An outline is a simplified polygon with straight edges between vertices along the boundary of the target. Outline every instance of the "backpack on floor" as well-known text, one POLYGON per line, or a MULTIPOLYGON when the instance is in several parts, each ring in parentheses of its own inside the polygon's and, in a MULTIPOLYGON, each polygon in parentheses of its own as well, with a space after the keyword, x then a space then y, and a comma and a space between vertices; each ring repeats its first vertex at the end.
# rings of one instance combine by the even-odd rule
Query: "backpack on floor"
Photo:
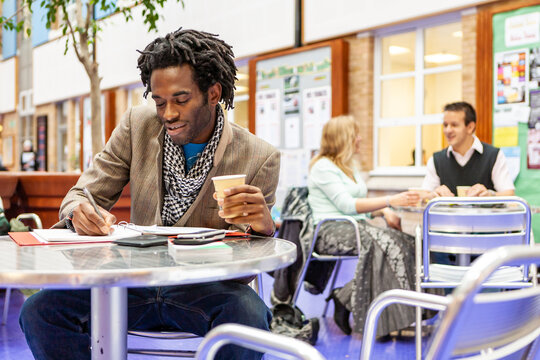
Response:
POLYGON ((273 318, 270 327, 271 332, 283 335, 304 341, 312 345, 316 344, 318 337, 319 325, 319 321, 317 318, 305 319, 305 316, 299 308, 286 303, 281 303, 276 305, 272 308, 273 318))

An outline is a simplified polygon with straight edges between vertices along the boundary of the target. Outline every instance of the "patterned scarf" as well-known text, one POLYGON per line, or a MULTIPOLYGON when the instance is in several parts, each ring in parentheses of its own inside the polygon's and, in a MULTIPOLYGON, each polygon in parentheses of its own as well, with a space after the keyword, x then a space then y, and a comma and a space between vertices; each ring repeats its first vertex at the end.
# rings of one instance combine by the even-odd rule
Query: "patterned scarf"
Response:
POLYGON ((163 224, 167 226, 172 226, 178 221, 193 203, 206 179, 209 172, 213 165, 213 160, 218 143, 221 137, 224 125, 224 117, 221 106, 217 105, 217 119, 215 128, 213 134, 208 143, 192 168, 185 175, 186 163, 185 156, 182 147, 174 144, 168 133, 165 134, 163 164, 163 178, 165 189, 164 201, 161 215, 163 224))

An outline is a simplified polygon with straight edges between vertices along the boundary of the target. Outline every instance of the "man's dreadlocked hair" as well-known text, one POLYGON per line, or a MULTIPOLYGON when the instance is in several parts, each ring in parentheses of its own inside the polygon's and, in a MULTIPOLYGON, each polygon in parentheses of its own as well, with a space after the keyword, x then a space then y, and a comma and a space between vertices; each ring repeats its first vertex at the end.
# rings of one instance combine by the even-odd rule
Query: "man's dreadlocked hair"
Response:
POLYGON ((224 103, 226 109, 232 109, 237 69, 234 62, 234 56, 231 46, 219 39, 213 34, 192 30, 184 30, 180 28, 176 31, 168 34, 164 37, 160 37, 151 42, 143 51, 138 52, 142 54, 138 59, 138 66, 142 82, 146 87, 144 98, 151 91, 150 78, 153 70, 182 65, 187 63, 193 68, 194 80, 203 94, 207 94, 208 88, 217 82, 221 84, 222 90, 221 99, 224 103))

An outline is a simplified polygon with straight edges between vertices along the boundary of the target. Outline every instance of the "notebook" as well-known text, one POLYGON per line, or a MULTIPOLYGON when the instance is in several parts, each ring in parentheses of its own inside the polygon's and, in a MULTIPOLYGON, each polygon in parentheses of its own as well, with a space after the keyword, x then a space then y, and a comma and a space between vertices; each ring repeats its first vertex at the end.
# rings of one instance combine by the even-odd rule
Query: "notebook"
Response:
POLYGON ((113 231, 110 235, 100 236, 80 235, 68 229, 35 229, 30 233, 39 241, 43 243, 60 242, 73 242, 77 243, 82 242, 109 242, 120 238, 129 237, 140 235, 141 233, 121 226, 114 225, 111 227, 113 231))
POLYGON ((176 236, 180 234, 185 234, 196 233, 205 230, 213 230, 215 229, 200 227, 182 227, 160 226, 156 225, 146 226, 137 225, 130 223, 125 222, 121 222, 116 226, 122 227, 128 230, 136 231, 138 234, 147 235, 176 236))

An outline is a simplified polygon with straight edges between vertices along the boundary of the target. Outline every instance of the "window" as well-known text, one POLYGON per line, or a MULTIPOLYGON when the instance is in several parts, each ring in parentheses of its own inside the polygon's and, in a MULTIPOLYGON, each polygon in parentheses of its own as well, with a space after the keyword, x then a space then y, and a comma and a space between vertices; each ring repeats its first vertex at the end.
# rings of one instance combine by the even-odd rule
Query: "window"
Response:
POLYGON ((462 97, 461 82, 462 34, 461 22, 451 22, 429 26, 416 26, 397 32, 382 34, 375 38, 374 129, 374 172, 393 174, 400 173, 411 174, 425 166, 427 160, 434 152, 443 148, 442 120, 442 109, 446 103, 460 101, 462 97))

